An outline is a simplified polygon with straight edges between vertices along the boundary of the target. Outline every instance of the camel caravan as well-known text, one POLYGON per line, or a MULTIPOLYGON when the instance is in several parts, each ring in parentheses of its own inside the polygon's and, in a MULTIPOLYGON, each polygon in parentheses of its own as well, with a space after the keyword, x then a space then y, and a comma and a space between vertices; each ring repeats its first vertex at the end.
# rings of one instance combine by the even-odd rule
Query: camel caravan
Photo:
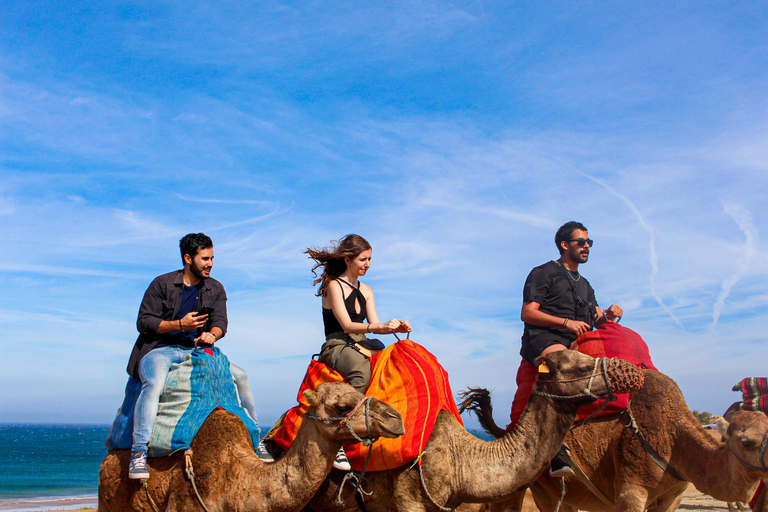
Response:
POLYGON ((371 289, 358 281, 370 267, 371 247, 362 237, 350 234, 329 248, 306 250, 322 273, 319 282, 327 337, 319 354, 311 358, 293 404, 261 440, 247 375, 224 355, 217 342, 226 334, 226 296, 222 285, 209 277, 213 258, 212 240, 201 233, 186 235, 180 242, 184 269, 157 277, 145 294, 137 323, 140 334, 131 357, 125 396, 106 441, 109 451, 99 470, 98 506, 101 512, 149 511, 258 512, 377 512, 522 511, 528 489, 540 512, 675 511, 689 483, 717 500, 749 504, 755 512, 767 512, 764 488, 768 473, 768 418, 766 411, 768 378, 749 378, 736 385, 745 398, 730 408, 716 437, 698 423, 674 381, 656 369, 644 339, 619 323, 623 310, 614 305, 604 310, 597 307, 591 287, 575 270, 574 261, 584 262, 593 243, 580 223, 565 224, 556 236, 562 258, 532 270, 533 281, 558 280, 560 291, 573 296, 575 313, 562 319, 539 310, 536 293, 527 283, 522 317, 527 325, 551 325, 574 338, 559 346, 524 343, 509 424, 502 428, 493 420, 490 393, 482 387, 460 392, 457 405, 446 371, 433 354, 410 338, 411 325, 403 320, 378 321, 371 289), (494 440, 482 440, 465 429, 460 413, 473 412, 494 440), (397 341, 387 346, 365 334, 395 334, 397 341))
MULTIPOLYGON (((748 503, 766 472, 765 440, 768 435, 768 417, 763 413, 745 410, 733 412, 724 430, 725 443, 714 439, 694 418, 674 381, 659 372, 614 358, 595 358, 576 350, 564 350, 541 358, 529 399, 514 428, 502 429, 494 423, 489 393, 481 388, 464 392, 460 409, 474 411, 495 441, 483 441, 466 431, 453 403, 440 406, 418 456, 396 467, 384 467, 387 457, 402 463, 400 452, 388 455, 383 442, 401 440, 410 421, 381 399, 384 390, 374 385, 367 396, 356 391, 321 362, 312 360, 307 375, 316 375, 321 367, 325 375, 302 382, 300 404, 287 413, 266 441, 278 457, 274 462, 262 461, 255 452, 257 441, 229 402, 211 409, 186 449, 149 459, 150 478, 141 482, 127 478, 129 449, 112 449, 99 469, 99 509, 105 511, 145 510, 272 511, 412 511, 477 510, 480 503, 493 510, 521 510, 525 489, 530 488, 540 511, 675 510, 689 481, 706 494, 725 501, 748 503), (549 476, 546 467, 564 442, 569 448, 579 478, 556 479, 549 476), (285 418, 294 414, 302 419, 287 450, 281 450, 274 436, 286 436, 285 418), (331 467, 339 447, 356 443, 347 450, 356 471, 340 471, 331 467), (596 402, 610 405, 624 394, 632 405, 620 413, 594 414, 596 402)), ((374 365, 373 383, 398 372, 386 366, 400 365, 393 353, 432 355, 407 338, 388 347, 380 365, 374 365)), ((444 401, 450 388, 446 377, 430 395, 444 401)))

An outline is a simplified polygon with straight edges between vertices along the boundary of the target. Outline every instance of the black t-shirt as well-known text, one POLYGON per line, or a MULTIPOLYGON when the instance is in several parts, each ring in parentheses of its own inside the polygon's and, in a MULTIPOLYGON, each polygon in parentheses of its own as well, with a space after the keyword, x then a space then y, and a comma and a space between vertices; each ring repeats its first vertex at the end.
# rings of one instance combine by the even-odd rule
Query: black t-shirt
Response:
MULTIPOLYGON (((557 261, 550 261, 542 265, 534 268, 529 274, 526 280, 523 291, 523 302, 535 302, 541 305, 539 311, 561 318, 565 318, 591 323, 590 315, 594 315, 597 304, 593 288, 582 275, 564 269, 557 261), (590 306, 578 305, 578 301, 574 294, 574 289, 584 303, 590 306)), ((576 335, 563 327, 541 327, 525 323, 521 354, 526 358, 526 347, 532 340, 537 342, 555 340, 567 346, 576 339, 576 335)))

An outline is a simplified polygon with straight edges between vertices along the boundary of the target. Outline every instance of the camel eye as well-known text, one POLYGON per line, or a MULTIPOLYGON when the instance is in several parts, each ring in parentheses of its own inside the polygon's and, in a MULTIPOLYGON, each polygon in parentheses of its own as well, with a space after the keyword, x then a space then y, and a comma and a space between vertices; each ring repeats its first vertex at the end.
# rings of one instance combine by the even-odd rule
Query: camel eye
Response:
POLYGON ((755 440, 743 437, 740 440, 740 441, 744 448, 749 450, 757 447, 757 443, 755 440))
POLYGON ((351 411, 354 407, 354 405, 343 404, 339 404, 338 406, 337 404, 337 409, 340 413, 345 414, 351 411))
POLYGON ((586 365, 578 368, 578 372, 583 375, 585 375, 591 372, 593 367, 586 365))

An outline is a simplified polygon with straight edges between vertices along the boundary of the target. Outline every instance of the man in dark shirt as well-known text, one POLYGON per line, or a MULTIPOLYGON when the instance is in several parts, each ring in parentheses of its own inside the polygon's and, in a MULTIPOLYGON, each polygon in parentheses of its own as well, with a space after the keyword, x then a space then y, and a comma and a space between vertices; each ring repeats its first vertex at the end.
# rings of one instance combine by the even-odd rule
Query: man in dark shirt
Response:
MULTIPOLYGON (((524 285, 521 318, 525 325, 522 340, 521 356, 532 365, 538 357, 569 348, 572 342, 579 336, 608 320, 618 321, 624 313, 621 307, 612 305, 604 311, 598 306, 593 289, 588 282, 578 271, 579 265, 587 262, 593 242, 588 236, 587 229, 579 222, 571 221, 560 227, 556 233, 555 242, 561 257, 537 267, 530 272, 524 285)), ((560 452, 552 462, 551 475, 560 477, 573 474, 572 469, 563 463, 560 452)))
MULTIPOLYGON (((226 293, 221 283, 210 277, 214 257, 212 240, 203 233, 191 233, 182 238, 180 242, 183 269, 165 274, 155 278, 146 291, 139 310, 137 325, 140 334, 132 350, 127 369, 128 373, 134 378, 141 381, 142 385, 134 410, 133 444, 129 475, 130 479, 144 479, 150 477, 146 467, 146 452, 157 414, 159 401, 171 365, 179 363, 194 350, 196 344, 212 345, 226 334, 228 322, 227 318, 226 293)), ((256 422, 255 407, 246 372, 230 362, 230 367, 243 406, 256 422)))

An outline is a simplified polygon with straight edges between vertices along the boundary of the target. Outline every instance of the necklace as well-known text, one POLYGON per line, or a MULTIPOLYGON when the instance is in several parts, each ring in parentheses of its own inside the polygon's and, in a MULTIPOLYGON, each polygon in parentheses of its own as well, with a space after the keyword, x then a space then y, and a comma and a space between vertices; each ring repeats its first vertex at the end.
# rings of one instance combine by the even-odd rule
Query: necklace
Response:
POLYGON ((579 277, 574 278, 573 275, 574 272, 567 269, 568 271, 566 272, 569 277, 575 282, 577 282, 579 281, 581 277, 578 271, 575 272, 575 274, 579 277))

